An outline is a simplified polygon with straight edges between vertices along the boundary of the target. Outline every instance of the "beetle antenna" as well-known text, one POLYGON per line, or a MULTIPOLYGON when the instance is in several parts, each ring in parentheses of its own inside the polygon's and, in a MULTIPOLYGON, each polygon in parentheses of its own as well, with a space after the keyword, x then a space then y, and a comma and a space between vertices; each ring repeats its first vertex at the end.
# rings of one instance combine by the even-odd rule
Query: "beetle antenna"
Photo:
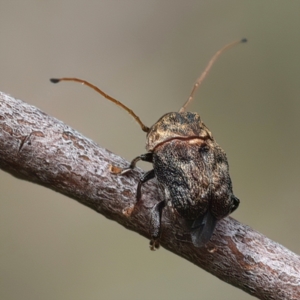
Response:
POLYGON ((93 89, 100 94, 105 98, 110 101, 121 107, 127 111, 136 121, 144 132, 148 132, 149 130, 149 128, 143 124, 139 117, 129 108, 123 104, 119 101, 110 96, 94 85, 84 80, 76 78, 68 78, 64 77, 66 78, 52 78, 49 80, 53 83, 57 83, 61 81, 71 81, 78 82, 87 86, 93 89))
POLYGON ((227 50, 235 46, 240 43, 244 43, 247 42, 247 39, 243 38, 245 39, 238 40, 226 45, 222 48, 212 57, 207 66, 203 72, 200 76, 196 81, 189 97, 182 107, 180 108, 179 112, 181 113, 185 111, 187 107, 192 101, 194 98, 196 92, 199 87, 210 70, 212 66, 221 54, 227 50))

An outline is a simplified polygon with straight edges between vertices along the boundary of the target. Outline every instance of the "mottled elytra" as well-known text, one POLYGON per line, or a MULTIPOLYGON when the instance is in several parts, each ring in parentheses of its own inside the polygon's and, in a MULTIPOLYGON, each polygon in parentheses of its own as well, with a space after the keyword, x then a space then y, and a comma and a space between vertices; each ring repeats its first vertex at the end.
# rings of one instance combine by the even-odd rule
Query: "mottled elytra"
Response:
POLYGON ((139 160, 153 163, 153 169, 145 173, 138 182, 135 204, 122 211, 129 217, 142 196, 141 188, 145 182, 156 177, 158 182, 160 193, 163 199, 154 205, 151 211, 149 229, 151 237, 150 246, 151 250, 158 248, 161 229, 162 210, 165 206, 169 206, 185 220, 190 229, 192 243, 197 247, 202 247, 210 240, 217 222, 237 209, 240 201, 233 193, 226 154, 216 142, 210 131, 203 122, 198 113, 186 112, 186 108, 194 98, 196 91, 219 56, 226 50, 240 43, 245 43, 246 38, 226 45, 214 55, 203 72, 194 85, 191 93, 187 100, 178 112, 173 112, 165 114, 150 128, 144 125, 136 114, 126 106, 87 81, 75 78, 50 79, 54 84, 63 81, 75 81, 86 85, 94 89, 104 97, 126 110, 137 122, 147 134, 146 141, 146 147, 147 153, 134 158, 128 168, 122 169, 114 166, 110 171, 121 175, 133 170, 139 160))

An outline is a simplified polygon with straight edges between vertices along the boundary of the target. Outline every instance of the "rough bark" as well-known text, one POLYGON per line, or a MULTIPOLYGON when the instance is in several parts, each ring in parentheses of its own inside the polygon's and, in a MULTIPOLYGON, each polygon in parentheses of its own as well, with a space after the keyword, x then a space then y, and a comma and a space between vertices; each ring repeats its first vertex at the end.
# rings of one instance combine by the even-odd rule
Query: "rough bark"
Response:
MULTIPOLYGON (((142 171, 138 169, 127 175, 117 176, 110 172, 110 165, 128 166, 128 162, 107 150, 101 148, 95 143, 55 118, 49 116, 35 107, 0 92, 0 168, 18 178, 37 183, 66 195, 89 207, 108 218, 116 221, 123 226, 140 234, 149 239, 149 211, 158 200, 158 195, 154 181, 147 183, 143 188, 143 200, 136 213, 129 218, 123 215, 122 210, 134 202, 137 182, 142 171)), ((229 217, 220 221, 210 242, 204 248, 195 248, 190 240, 190 236, 180 220, 175 219, 170 210, 165 210, 163 218, 163 232, 160 244, 165 248, 195 264, 221 279, 260 299, 300 299, 300 257, 282 246, 250 228, 229 217)))

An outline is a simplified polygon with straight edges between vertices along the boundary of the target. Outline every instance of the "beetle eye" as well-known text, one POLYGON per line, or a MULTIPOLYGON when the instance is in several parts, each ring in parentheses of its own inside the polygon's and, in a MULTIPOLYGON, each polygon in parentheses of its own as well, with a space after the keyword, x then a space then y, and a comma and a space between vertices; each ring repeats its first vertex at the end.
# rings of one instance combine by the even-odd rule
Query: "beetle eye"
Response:
POLYGON ((198 150, 200 154, 204 154, 208 152, 209 150, 209 149, 208 145, 204 144, 202 144, 199 148, 199 150, 198 150))

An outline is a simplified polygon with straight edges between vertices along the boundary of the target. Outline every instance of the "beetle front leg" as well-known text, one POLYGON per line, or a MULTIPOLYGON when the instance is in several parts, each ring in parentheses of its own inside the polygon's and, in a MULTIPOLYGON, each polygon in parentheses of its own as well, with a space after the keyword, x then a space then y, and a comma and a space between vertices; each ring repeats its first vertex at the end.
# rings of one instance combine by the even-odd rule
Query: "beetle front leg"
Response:
POLYGON ((122 175, 132 170, 136 167, 137 162, 141 160, 142 161, 144 161, 152 163, 153 161, 153 153, 149 152, 145 154, 143 154, 133 159, 130 164, 128 168, 122 169, 120 173, 122 175))
POLYGON ((151 238, 150 245, 150 249, 154 251, 154 250, 159 248, 160 244, 159 245, 159 240, 161 233, 161 227, 162 211, 166 204, 164 200, 154 205, 156 206, 154 206, 152 209, 150 216, 151 217, 150 222, 150 230, 151 238))

